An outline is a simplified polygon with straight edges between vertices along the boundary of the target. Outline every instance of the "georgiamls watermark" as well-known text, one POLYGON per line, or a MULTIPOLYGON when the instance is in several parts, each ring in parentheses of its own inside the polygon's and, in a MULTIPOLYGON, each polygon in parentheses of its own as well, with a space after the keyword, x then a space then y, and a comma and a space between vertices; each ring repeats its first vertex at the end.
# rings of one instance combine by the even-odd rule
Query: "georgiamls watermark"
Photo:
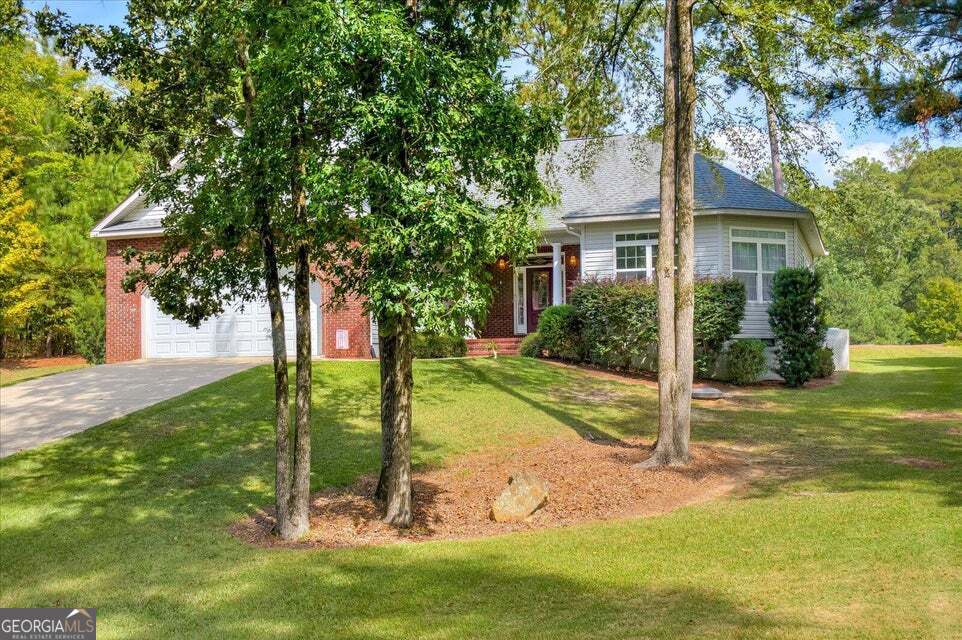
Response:
POLYGON ((0 608, 0 640, 96 640, 96 608, 73 609, 66 608, 0 608))

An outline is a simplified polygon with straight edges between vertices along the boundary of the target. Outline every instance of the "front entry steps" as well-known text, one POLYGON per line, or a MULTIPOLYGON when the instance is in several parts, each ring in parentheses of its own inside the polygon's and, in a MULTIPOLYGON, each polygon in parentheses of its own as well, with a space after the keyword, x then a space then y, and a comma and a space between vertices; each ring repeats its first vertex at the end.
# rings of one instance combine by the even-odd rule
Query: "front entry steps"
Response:
POLYGON ((467 339, 467 356, 472 357, 484 357, 491 356, 495 354, 499 356, 509 356, 518 355, 520 344, 523 338, 521 335, 517 337, 501 338, 485 338, 467 339))

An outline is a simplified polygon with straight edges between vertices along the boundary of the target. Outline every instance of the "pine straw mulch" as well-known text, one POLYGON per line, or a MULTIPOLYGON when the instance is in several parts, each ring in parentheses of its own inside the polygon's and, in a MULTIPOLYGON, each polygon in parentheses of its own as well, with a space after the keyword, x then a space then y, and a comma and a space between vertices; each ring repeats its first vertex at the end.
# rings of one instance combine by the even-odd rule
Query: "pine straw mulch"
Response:
POLYGON ((73 355, 71 356, 26 358, 20 359, 4 359, 0 360, 0 370, 9 371, 29 369, 43 367, 65 366, 77 364, 78 365, 86 364, 86 360, 82 356, 73 355))
POLYGON ((312 496, 311 532, 297 543, 283 543, 270 533, 274 522, 271 508, 260 511, 231 527, 232 535, 256 546, 327 547, 352 547, 433 540, 478 538, 513 532, 564 526, 584 522, 663 514, 683 506, 716 498, 734 490, 762 472, 738 452, 700 445, 692 447, 692 462, 685 467, 642 470, 631 466, 649 457, 648 443, 637 440, 611 440, 590 438, 557 438, 538 445, 513 450, 465 455, 447 467, 414 471, 413 478, 415 521, 410 529, 400 530, 380 522, 372 495, 376 478, 364 477, 348 488, 323 490, 312 496), (530 470, 549 483, 549 497, 546 505, 521 523, 497 523, 489 519, 490 506, 514 470, 530 470))

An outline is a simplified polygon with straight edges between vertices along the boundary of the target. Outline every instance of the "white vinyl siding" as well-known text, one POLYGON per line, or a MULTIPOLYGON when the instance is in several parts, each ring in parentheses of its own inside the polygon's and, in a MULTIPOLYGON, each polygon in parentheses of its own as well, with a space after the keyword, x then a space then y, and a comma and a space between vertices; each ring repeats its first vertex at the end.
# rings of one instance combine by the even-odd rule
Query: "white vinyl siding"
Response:
MULTIPOLYGON (((582 261, 583 275, 584 279, 601 278, 614 278, 616 258, 615 243, 615 235, 626 233, 658 233, 658 219, 641 221, 632 221, 612 223, 596 223, 586 225, 582 235, 582 261)), ((704 276, 718 275, 722 273, 721 265, 720 232, 721 225, 719 216, 697 216, 695 222, 695 266, 696 274, 704 276)))
MULTIPOLYGON (((732 274, 731 228, 775 230, 784 232, 786 245, 791 248, 795 245, 797 233, 794 220, 787 218, 751 216, 726 216, 721 219, 721 237, 725 240, 721 243, 722 251, 721 258, 722 274, 732 274)), ((738 338, 771 338, 772 334, 768 323, 768 302, 754 302, 748 301, 738 338)), ((786 266, 797 266, 796 252, 789 250, 786 256, 786 266)))

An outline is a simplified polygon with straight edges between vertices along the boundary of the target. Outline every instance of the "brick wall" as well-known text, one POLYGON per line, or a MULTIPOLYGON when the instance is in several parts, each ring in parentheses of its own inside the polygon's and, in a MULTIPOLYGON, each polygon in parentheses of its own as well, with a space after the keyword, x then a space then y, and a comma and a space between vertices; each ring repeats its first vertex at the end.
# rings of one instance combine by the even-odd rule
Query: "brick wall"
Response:
POLYGON ((136 239, 111 239, 107 241, 105 266, 106 270, 105 296, 106 300, 106 359, 108 363, 134 360, 143 357, 141 349, 141 311, 142 305, 141 286, 136 292, 128 293, 123 291, 121 284, 128 267, 124 262, 122 255, 127 246, 143 250, 158 249, 162 242, 162 238, 138 238, 136 239))
MULTIPOLYGON (((361 298, 351 296, 343 303, 332 308, 325 303, 322 307, 322 354, 329 358, 371 358, 371 347, 370 322, 369 317, 364 311, 361 298), (348 349, 338 349, 336 343, 337 331, 347 331, 348 349)), ((331 300, 331 286, 324 283, 323 301, 331 300)))
MULTIPOLYGON (((141 348, 141 319, 142 299, 140 289, 132 293, 124 293, 120 284, 127 269, 121 253, 130 246, 143 250, 159 248, 162 238, 139 238, 135 239, 112 239, 107 241, 106 272, 106 362, 122 362, 144 357, 141 348)), ((321 307, 322 320, 321 353, 328 358, 370 358, 370 319, 364 311, 361 298, 352 297, 333 309, 325 304, 321 307), (338 330, 347 331, 348 345, 347 349, 337 349, 336 339, 338 330)), ((480 333, 483 338, 514 337, 513 300, 513 270, 509 264, 503 269, 493 264, 490 269, 494 294, 486 322, 480 333)), ((580 251, 578 245, 564 245, 566 290, 568 294, 579 278, 580 251)), ((330 286, 324 284, 323 300, 330 300, 330 286)), ((539 247, 538 252, 551 252, 551 246, 539 247)))
MULTIPOLYGON (((489 269, 492 274, 492 284, 494 291, 492 302, 484 326, 478 334, 483 338, 501 338, 514 336, 513 281, 513 268, 507 264, 503 269, 494 264, 489 269)), ((565 259, 565 279, 566 295, 570 294, 571 290, 578 281, 580 274, 580 246, 576 244, 562 246, 565 259)), ((551 253, 552 249, 550 245, 538 247, 537 253, 551 253)))

